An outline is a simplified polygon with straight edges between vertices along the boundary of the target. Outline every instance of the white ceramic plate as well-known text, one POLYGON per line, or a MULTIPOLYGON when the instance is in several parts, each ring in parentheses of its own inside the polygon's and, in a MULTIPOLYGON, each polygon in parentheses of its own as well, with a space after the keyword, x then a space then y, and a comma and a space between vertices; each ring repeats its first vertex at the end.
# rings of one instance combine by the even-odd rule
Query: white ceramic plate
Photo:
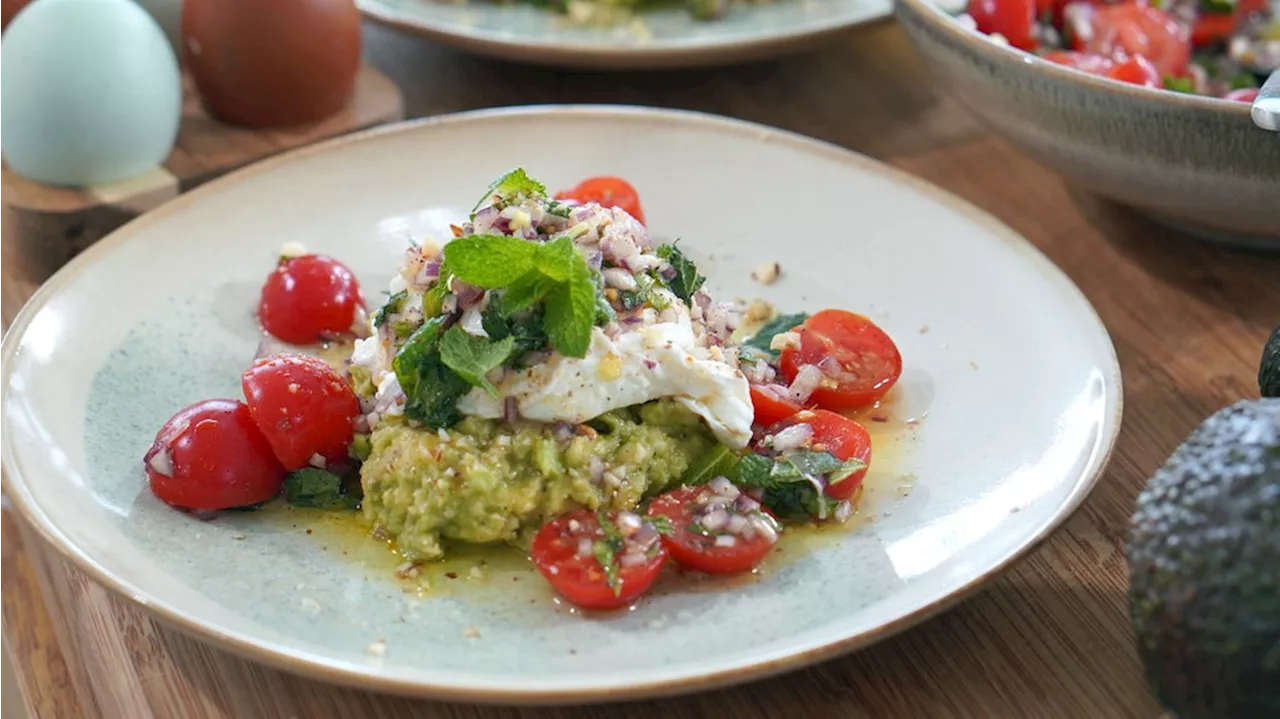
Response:
POLYGON ((445 0, 357 0, 367 17, 465 50, 509 60, 583 69, 637 69, 686 68, 762 59, 810 47, 849 27, 890 16, 891 0, 776 0, 757 4, 749 2, 733 6, 724 18, 714 21, 697 21, 681 7, 641 12, 640 21, 609 28, 574 26, 550 10, 516 2, 500 4, 491 0, 452 2, 445 0))
POLYGON ((1120 422, 1120 374, 1107 333, 1082 295, 1051 263, 1001 224, 953 197, 846 150, 769 128, 696 114, 612 107, 561 107, 482 112, 398 126, 310 148, 215 181, 137 220, 87 251, 49 281, 23 310, 4 341, 3 461, 11 500, 45 537, 91 576, 185 631, 260 660, 308 675, 375 689, 473 701, 571 702, 674 693, 736 682, 792 668, 873 642, 945 608, 1041 540, 1080 504, 1105 464, 1120 422), (163 507, 144 489, 141 456, 161 424, 179 407, 209 396, 238 396, 238 375, 255 353, 255 295, 282 241, 297 240, 349 262, 375 300, 412 236, 444 235, 491 179, 516 164, 557 188, 600 172, 626 176, 638 186, 654 234, 682 237, 717 293, 769 299, 785 310, 845 307, 869 313, 898 341, 907 368, 881 423, 874 423, 876 455, 859 518, 846 531, 791 541, 758 578, 725 586, 672 583, 628 613, 593 619, 566 611, 528 568, 496 569, 484 580, 439 580, 440 591, 412 597, 392 576, 393 559, 369 539, 320 531, 282 514, 230 513, 206 523, 163 507), (754 265, 780 260, 784 275, 767 288, 748 279, 754 265), (365 651, 377 639, 386 639, 384 657, 365 651))

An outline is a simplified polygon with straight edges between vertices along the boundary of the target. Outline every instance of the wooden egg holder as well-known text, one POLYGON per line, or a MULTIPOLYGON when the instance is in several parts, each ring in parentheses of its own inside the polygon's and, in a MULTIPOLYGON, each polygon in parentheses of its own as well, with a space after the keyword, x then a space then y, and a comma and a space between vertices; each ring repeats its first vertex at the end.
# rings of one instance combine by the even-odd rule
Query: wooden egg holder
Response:
POLYGON ((17 243, 21 258, 32 269, 49 275, 84 249, 132 219, 166 201, 233 170, 292 149, 403 118, 403 97, 394 83, 366 63, 359 71, 352 100, 344 110, 317 123, 287 128, 254 129, 229 126, 212 119, 202 108, 189 77, 184 78, 183 117, 175 146, 165 163, 148 174, 117 183, 81 188, 56 187, 39 184, 3 167, 4 241, 17 243))

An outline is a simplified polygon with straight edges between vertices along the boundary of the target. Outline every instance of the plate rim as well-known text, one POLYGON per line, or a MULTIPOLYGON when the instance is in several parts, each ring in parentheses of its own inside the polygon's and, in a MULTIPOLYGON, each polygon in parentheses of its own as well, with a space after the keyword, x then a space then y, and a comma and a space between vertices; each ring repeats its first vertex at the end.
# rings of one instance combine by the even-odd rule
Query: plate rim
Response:
POLYGON ((799 50, 807 43, 819 43, 843 31, 866 25, 887 22, 893 20, 893 4, 890 0, 879 14, 863 17, 838 16, 781 32, 738 38, 660 40, 645 44, 625 45, 581 41, 554 43, 534 41, 524 36, 466 27, 420 17, 388 7, 380 0, 356 0, 357 7, 363 16, 383 26, 429 39, 465 51, 510 61, 521 61, 535 64, 601 70, 655 70, 722 65, 780 55, 799 50))
MULTIPOLYGON (((239 181, 311 155, 389 135, 418 132, 428 128, 529 117, 613 119, 711 127, 761 141, 781 142, 795 150, 832 159, 905 185, 987 227, 994 236, 1025 255, 1032 268, 1053 277, 1078 300, 1092 318, 1108 351, 1102 375, 1115 407, 1099 424, 1099 435, 1073 488, 1054 514, 1018 546, 962 586, 920 608, 870 630, 781 655, 753 660, 723 669, 627 684, 545 689, 463 687, 379 674, 377 668, 340 664, 302 650, 221 629, 162 601, 102 566, 65 535, 32 499, 14 451, 11 430, 0 435, 0 464, 3 468, 3 490, 24 523, 77 569, 102 586, 180 632, 247 659, 306 678, 369 691, 437 700, 489 704, 553 705, 614 702, 679 695, 758 680, 811 665, 866 647, 921 623, 960 603, 1041 545, 1078 510, 1107 469, 1119 436, 1124 406, 1122 372, 1110 333, 1087 297, 1070 277, 1028 240, 976 205, 905 171, 843 147, 780 128, 704 112, 624 105, 579 104, 571 105, 535 105, 475 110, 399 122, 339 137, 287 152, 245 167, 184 193, 118 228, 64 265, 33 293, 15 317, 0 343, 0 401, 7 403, 15 358, 29 324, 60 290, 104 254, 130 240, 138 229, 239 181)), ((9 424, 7 412, 0 414, 0 428, 9 424)))

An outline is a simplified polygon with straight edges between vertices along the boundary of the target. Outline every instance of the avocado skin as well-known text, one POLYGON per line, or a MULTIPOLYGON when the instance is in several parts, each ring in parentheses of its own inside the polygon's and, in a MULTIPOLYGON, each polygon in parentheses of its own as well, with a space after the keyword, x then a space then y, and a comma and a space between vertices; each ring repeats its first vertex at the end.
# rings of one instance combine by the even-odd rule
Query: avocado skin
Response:
POLYGON ((1130 528, 1127 556, 1130 574, 1129 603, 1139 651, 1153 694, 1176 719, 1250 719, 1280 716, 1280 399, 1242 400, 1210 416, 1172 455, 1139 495, 1130 528))
POLYGON ((1271 398, 1280 397, 1280 325, 1273 331, 1264 347, 1258 375, 1258 380, 1262 397, 1271 398))

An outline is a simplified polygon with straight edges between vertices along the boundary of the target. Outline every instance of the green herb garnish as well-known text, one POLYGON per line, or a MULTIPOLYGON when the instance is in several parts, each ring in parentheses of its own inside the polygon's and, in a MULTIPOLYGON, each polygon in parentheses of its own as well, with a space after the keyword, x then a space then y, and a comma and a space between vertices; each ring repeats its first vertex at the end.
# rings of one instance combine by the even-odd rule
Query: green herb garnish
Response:
POLYGON ((690 464, 680 478, 680 484, 686 486, 696 486, 704 484, 718 476, 729 476, 740 462, 738 454, 725 445, 720 444, 700 456, 690 464))
POLYGON ((1181 77, 1166 75, 1163 78, 1163 87, 1164 89, 1187 94, 1195 94, 1194 81, 1188 77, 1181 77))
POLYGON ((777 352, 770 347, 775 336, 792 330, 806 321, 811 316, 806 313, 796 313, 785 315, 778 315, 761 326, 758 331, 742 344, 748 346, 772 356, 776 356, 777 352))
POLYGON ((390 315, 396 314, 401 311, 401 304, 407 297, 407 291, 402 290, 390 296, 386 302, 375 314, 373 323, 375 328, 379 328, 386 322, 390 315))
POLYGON ((535 198, 546 197, 546 186, 530 178, 522 168, 516 168, 501 176, 491 184, 485 194, 472 209, 471 217, 474 221, 475 212, 488 201, 494 200, 493 205, 501 209, 520 196, 535 198))
POLYGON ((845 463, 826 452, 798 451, 772 459, 753 453, 743 456, 727 477, 736 484, 764 489, 763 504, 781 516, 813 516, 824 520, 835 511, 840 502, 824 495, 816 480, 818 476, 830 474, 839 476, 841 481, 862 467, 850 463, 864 464, 855 460, 845 463))
POLYGON ((498 394, 496 387, 485 376, 493 370, 504 365, 515 353, 515 339, 510 336, 498 341, 472 335, 466 332, 459 325, 455 325, 443 334, 440 343, 440 356, 443 363, 471 385, 484 388, 490 395, 496 398, 498 394))
POLYGON ((441 359, 440 347, 443 330, 443 320, 437 317, 429 320, 411 335, 393 361, 393 367, 400 385, 406 396, 405 416, 434 428, 450 427, 462 418, 455 404, 459 398, 470 390, 471 385, 441 359))
POLYGON ((501 235, 474 235, 456 239, 446 245, 444 251, 445 262, 456 278, 485 289, 501 288, 510 285, 526 273, 533 263, 535 253, 541 254, 542 247, 536 243, 523 239, 501 235))
POLYGON ((624 542, 619 529, 604 512, 599 512, 596 517, 605 536, 593 543, 593 553, 605 572, 608 585, 617 597, 621 592, 620 572, 618 560, 618 555, 623 551, 624 542))
POLYGON ((706 278, 699 274, 695 264, 684 256, 675 243, 668 245, 663 245, 657 248, 656 253, 660 258, 667 261, 674 271, 674 276, 669 279, 663 278, 663 282, 673 293, 687 304, 692 306, 692 297, 703 285, 706 278))
POLYGON ((293 472, 286 476, 284 486, 284 494, 287 501, 294 506, 327 509, 355 509, 359 507, 361 498, 344 492, 342 478, 329 471, 308 467, 293 472))

